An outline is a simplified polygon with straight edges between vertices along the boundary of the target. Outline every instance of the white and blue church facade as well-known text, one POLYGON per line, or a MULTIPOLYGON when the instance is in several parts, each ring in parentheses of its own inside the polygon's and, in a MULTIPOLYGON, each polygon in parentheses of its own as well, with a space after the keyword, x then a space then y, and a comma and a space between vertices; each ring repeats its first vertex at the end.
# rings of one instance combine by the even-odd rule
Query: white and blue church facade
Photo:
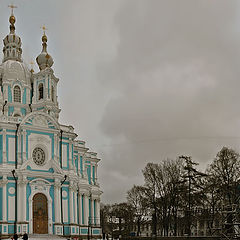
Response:
POLYGON ((59 79, 55 77, 52 67, 54 61, 47 51, 47 38, 44 31, 42 38, 42 51, 36 59, 40 71, 35 73, 26 66, 22 59, 21 38, 15 34, 15 17, 12 13, 9 19, 10 25, 10 33, 3 39, 3 60, 0 66, 0 232, 1 236, 11 235, 15 232, 19 234, 27 233, 32 234, 43 234, 73 236, 85 239, 90 233, 92 237, 99 238, 101 234, 100 223, 100 198, 101 192, 97 178, 98 158, 96 153, 89 151, 84 141, 78 139, 73 127, 68 125, 62 125, 58 121, 60 111, 57 94, 57 87, 59 79))

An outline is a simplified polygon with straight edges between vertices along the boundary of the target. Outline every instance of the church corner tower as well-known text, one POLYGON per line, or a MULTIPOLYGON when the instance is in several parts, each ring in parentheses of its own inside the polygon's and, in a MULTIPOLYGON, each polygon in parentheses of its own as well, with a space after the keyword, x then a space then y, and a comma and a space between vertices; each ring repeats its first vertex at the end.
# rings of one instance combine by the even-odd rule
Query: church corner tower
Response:
POLYGON ((80 239, 86 239, 90 236, 96 238, 101 238, 100 217, 100 197, 102 193, 100 189, 97 177, 97 171, 99 160, 96 153, 89 151, 83 140, 79 139, 72 126, 60 124, 58 120, 60 111, 57 94, 57 85, 59 80, 54 74, 52 67, 54 62, 47 50, 47 37, 45 32, 47 28, 43 27, 42 45, 42 52, 37 56, 36 61, 39 67, 39 71, 35 73, 26 66, 22 59, 21 39, 16 33, 15 27, 16 19, 13 13, 15 6, 10 5, 12 12, 9 19, 10 25, 10 31, 3 41, 3 60, 0 66, 0 236, 6 237, 16 233, 21 235, 26 232, 30 234, 46 234, 53 235, 52 239, 58 235, 68 238, 73 237, 80 239))
POLYGON ((45 33, 45 27, 43 27, 44 33, 42 37, 42 51, 36 59, 36 61, 39 67, 39 72, 33 75, 33 88, 32 107, 33 111, 38 111, 40 110, 47 113, 55 119, 58 120, 60 111, 57 99, 57 84, 59 79, 55 77, 52 69, 53 61, 52 57, 48 54, 47 49, 47 37, 45 33))

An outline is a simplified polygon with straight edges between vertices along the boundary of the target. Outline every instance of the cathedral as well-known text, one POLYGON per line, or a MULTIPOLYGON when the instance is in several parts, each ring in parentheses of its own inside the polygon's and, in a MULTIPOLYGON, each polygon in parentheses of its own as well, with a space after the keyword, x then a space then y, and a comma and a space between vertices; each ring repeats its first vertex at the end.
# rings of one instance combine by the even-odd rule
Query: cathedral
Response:
POLYGON ((58 122, 60 111, 57 93, 57 87, 59 80, 54 74, 52 67, 54 62, 47 50, 47 37, 44 30, 42 38, 42 50, 36 59, 39 69, 36 73, 25 65, 22 58, 21 38, 15 32, 15 25, 16 19, 13 13, 14 6, 12 4, 12 13, 9 19, 10 25, 10 32, 3 40, 3 59, 0 65, 0 239, 17 233, 19 236, 25 233, 32 234, 46 234, 56 236, 76 237, 77 239, 100 238, 101 234, 100 221, 100 198, 101 192, 97 178, 97 171, 99 159, 96 153, 89 151, 84 141, 76 139, 78 136, 71 125, 63 125, 58 122))

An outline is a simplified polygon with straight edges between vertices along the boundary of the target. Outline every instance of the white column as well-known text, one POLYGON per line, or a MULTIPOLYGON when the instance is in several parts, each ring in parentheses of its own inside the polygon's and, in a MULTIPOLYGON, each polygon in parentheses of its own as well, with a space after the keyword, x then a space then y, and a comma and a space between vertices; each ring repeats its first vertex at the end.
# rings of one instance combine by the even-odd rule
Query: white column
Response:
POLYGON ((6 199, 7 195, 7 176, 3 176, 2 185, 3 183, 3 201, 2 205, 3 203, 2 216, 3 222, 6 222, 7 220, 7 197, 6 199))
POLYGON ((69 166, 70 170, 73 170, 74 169, 74 165, 72 163, 73 159, 72 158, 72 148, 73 142, 71 141, 69 141, 69 166))
POLYGON ((91 199, 91 223, 92 225, 95 224, 95 220, 94 209, 94 200, 96 199, 91 199))
POLYGON ((97 169, 98 165, 96 163, 95 168, 95 183, 97 186, 98 182, 97 177, 98 179, 97 173, 97 169))
POLYGON ((61 207, 60 203, 61 205, 60 198, 60 186, 61 188, 60 181, 57 179, 55 179, 54 190, 54 197, 55 213, 55 223, 60 223, 61 221, 61 207))
POLYGON ((26 160, 26 131, 27 130, 23 129, 23 134, 22 132, 23 138, 23 144, 22 142, 23 146, 23 162, 27 161, 26 160))
POLYGON ((33 103, 36 103, 37 99, 37 91, 38 91, 36 83, 38 81, 34 81, 34 86, 33 90, 34 88, 33 95, 33 103))
POLYGON ((20 221, 22 221, 22 179, 20 179, 18 180, 17 189, 17 202, 18 200, 17 205, 17 222, 20 221))
POLYGON ((18 150, 17 155, 18 159, 17 157, 18 161, 18 165, 21 165, 22 164, 21 153, 21 136, 20 131, 19 129, 17 136, 18 141, 17 142, 18 150))
POLYGON ((78 202, 79 206, 78 210, 79 218, 79 225, 82 225, 82 195, 79 190, 78 195, 78 202))
POLYGON ((84 196, 84 225, 88 225, 89 215, 89 198, 88 194, 85 193, 84 196))
POLYGON ((22 221, 25 222, 26 222, 26 194, 27 180, 26 176, 23 176, 23 180, 22 191, 22 221))
POLYGON ((69 203, 70 207, 70 224, 73 223, 74 223, 74 221, 73 216, 74 218, 73 211, 73 188, 72 183, 70 183, 69 190, 69 196, 70 194, 69 199, 69 201, 70 205, 69 203))
MULTIPOLYGON (((59 145, 58 138, 59 140, 58 134, 54 134, 54 147, 55 145, 54 150, 54 158, 57 162, 58 158, 57 156, 58 156, 59 149, 58 151, 59 145)), ((60 165, 59 161, 58 160, 58 165, 60 165)))
POLYGON ((96 202, 96 224, 99 225, 100 225, 100 199, 97 199, 96 202))
POLYGON ((77 196, 78 194, 75 188, 75 195, 74 193, 75 201, 75 217, 74 221, 75 219, 74 223, 77 224, 78 222, 77 218, 78 214, 77 203, 77 196))

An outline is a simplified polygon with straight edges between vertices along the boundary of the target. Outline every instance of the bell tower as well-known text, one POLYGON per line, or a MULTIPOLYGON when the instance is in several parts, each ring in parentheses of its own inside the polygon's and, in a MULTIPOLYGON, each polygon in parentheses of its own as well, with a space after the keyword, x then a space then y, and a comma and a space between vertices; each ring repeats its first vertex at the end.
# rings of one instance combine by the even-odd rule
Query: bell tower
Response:
POLYGON ((51 68, 54 62, 52 57, 48 54, 47 49, 47 37, 45 32, 47 27, 43 26, 42 47, 42 51, 36 59, 36 61, 39 67, 39 72, 33 75, 33 86, 32 109, 34 111, 42 111, 47 113, 53 117, 58 120, 60 111, 59 106, 57 99, 57 84, 59 79, 55 77, 54 73, 52 68, 51 68))
MULTIPOLYGON (((2 114, 9 117, 18 118, 23 118, 30 111, 29 106, 30 102, 31 84, 31 74, 27 66, 22 60, 22 50, 21 46, 22 44, 21 39, 15 32, 15 28, 16 18, 13 13, 13 9, 17 7, 13 5, 8 5, 11 9, 11 14, 9 18, 10 28, 10 32, 3 40, 4 47, 3 48, 3 59, 2 63, 0 67, 0 110, 2 114)), ((17 119, 13 120, 17 122, 17 119)))

